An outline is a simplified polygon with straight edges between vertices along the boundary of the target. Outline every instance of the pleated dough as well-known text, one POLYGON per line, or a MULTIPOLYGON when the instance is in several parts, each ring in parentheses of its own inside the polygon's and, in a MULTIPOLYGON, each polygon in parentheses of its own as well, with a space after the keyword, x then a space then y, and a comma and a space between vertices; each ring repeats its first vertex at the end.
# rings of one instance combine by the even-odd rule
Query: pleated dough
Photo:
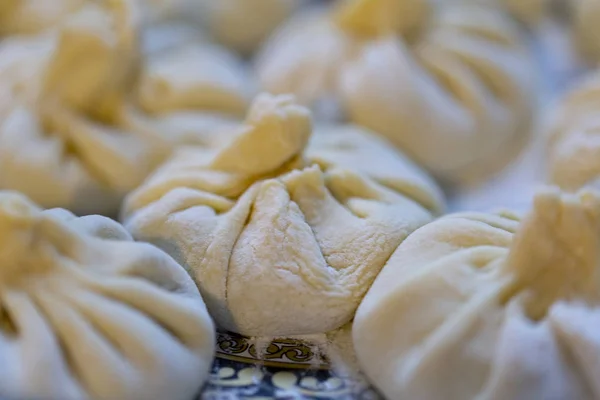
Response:
POLYGON ((116 216, 124 195, 134 188, 177 147, 186 144, 217 147, 223 139, 220 129, 233 126, 242 116, 252 91, 246 73, 233 57, 221 49, 201 41, 179 42, 148 52, 141 42, 141 13, 135 1, 117 0, 101 5, 90 3, 71 15, 53 32, 32 38, 16 38, 0 45, 0 55, 6 56, 0 63, 0 149, 0 188, 22 191, 44 207, 65 207, 79 214, 93 213, 116 216))
POLYGON ((167 138, 178 145, 186 144, 211 146, 220 144, 224 138, 221 133, 231 130, 241 121, 256 90, 255 80, 241 60, 225 49, 212 43, 197 29, 191 25, 171 23, 153 26, 144 32, 143 65, 135 89, 135 97, 139 110, 129 110, 125 117, 125 125, 128 129, 152 132, 156 135, 167 138))
POLYGON ((493 214, 465 213, 444 217, 426 226, 409 236, 389 260, 357 311, 353 327, 353 339, 360 364, 373 383, 390 399, 450 400, 477 399, 569 399, 590 400, 600 398, 600 277, 600 192, 566 194, 553 187, 537 193, 532 211, 523 219, 509 211, 493 214))
POLYGON ((211 314, 221 328, 248 335, 267 336, 320 333, 335 329, 350 321, 362 297, 389 256, 408 234, 429 221, 442 207, 441 193, 430 178, 384 142, 356 128, 335 129, 319 134, 308 145, 312 130, 309 110, 295 103, 291 96, 273 96, 264 94, 254 101, 245 123, 238 127, 232 141, 220 150, 191 148, 184 150, 163 166, 125 200, 122 216, 128 229, 135 238, 156 244, 186 266, 195 277, 211 314))
POLYGON ((337 3, 332 9, 308 11, 295 18, 273 37, 259 57, 257 64, 259 79, 266 90, 275 93, 295 93, 302 102, 318 110, 325 104, 340 112, 324 114, 329 118, 348 119, 381 134, 435 175, 449 184, 474 184, 496 172, 512 160, 527 140, 535 101, 534 70, 515 23, 496 7, 464 1, 429 2, 425 0, 398 1, 390 0, 353 0, 337 3))
POLYGON ((198 290, 183 268, 170 257, 151 245, 134 242, 122 226, 107 218, 96 216, 78 218, 66 210, 59 209, 43 211, 23 196, 14 192, 0 192, 0 359, 0 395, 25 399, 53 399, 76 400, 90 399, 191 400, 207 377, 215 348, 214 327, 198 290))
POLYGON ((585 186, 593 186, 600 188, 597 181, 600 177, 600 121, 598 114, 600 107, 600 75, 597 71, 580 80, 559 102, 550 114, 550 118, 546 123, 545 133, 548 141, 547 157, 548 179, 553 183, 568 191, 575 191, 585 186))

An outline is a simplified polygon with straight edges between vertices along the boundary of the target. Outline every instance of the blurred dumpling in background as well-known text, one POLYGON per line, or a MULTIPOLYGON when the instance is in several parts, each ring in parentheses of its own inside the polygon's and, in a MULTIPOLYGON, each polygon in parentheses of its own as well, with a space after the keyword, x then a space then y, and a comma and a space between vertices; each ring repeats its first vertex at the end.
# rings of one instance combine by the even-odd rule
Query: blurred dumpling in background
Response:
POLYGON ((185 144, 216 145, 226 138, 221 133, 238 124, 245 114, 250 101, 256 91, 256 83, 249 70, 236 56, 224 48, 212 43, 196 28, 188 25, 168 23, 154 26, 144 31, 142 65, 133 96, 137 110, 131 109, 125 117, 125 126, 130 129, 154 132, 178 145, 185 144))
POLYGON ((166 147, 162 138, 147 138, 120 131, 113 123, 126 95, 127 85, 137 61, 134 41, 135 9, 126 7, 127 2, 113 2, 110 7, 88 4, 70 16, 60 29, 40 39, 44 45, 39 47, 38 52, 25 53, 25 60, 15 56, 13 69, 37 56, 36 69, 27 82, 10 76, 0 86, 9 87, 13 102, 0 124, 0 188, 22 191, 44 207, 64 207, 78 213, 94 213, 111 214, 117 210, 122 196, 140 182, 165 155, 166 147))
POLYGON ((390 0, 348 0, 336 3, 329 9, 314 9, 300 14, 286 25, 269 41, 256 63, 259 79, 266 90, 276 93, 294 92, 304 104, 311 105, 318 114, 330 118, 346 119, 367 127, 382 135, 447 184, 475 184, 499 171, 515 157, 527 141, 536 101, 535 69, 514 22, 496 6, 472 4, 467 1, 430 2, 423 0, 398 1, 390 0))
POLYGON ((563 97, 550 114, 545 131, 548 143, 547 155, 548 177, 551 182, 566 190, 573 191, 589 185, 600 187, 600 72, 594 72, 580 81, 572 90, 563 97))
POLYGON ((467 399, 600 399, 600 269, 600 193, 565 194, 556 189, 545 189, 537 194, 532 211, 523 220, 510 211, 495 214, 467 213, 443 217, 412 234, 391 257, 358 309, 353 326, 353 338, 361 368, 388 399, 462 400, 467 399))
POLYGON ((192 148, 184 149, 154 173, 146 182, 127 197, 122 214, 126 227, 136 239, 156 244, 181 262, 196 279, 211 314, 221 328, 251 336, 272 336, 323 333, 341 327, 352 319, 356 308, 386 260, 407 235, 433 218, 443 207, 443 198, 435 183, 423 172, 385 142, 358 128, 328 128, 329 132, 318 133, 309 144, 312 132, 310 112, 288 96, 260 95, 253 103, 245 123, 237 127, 234 137, 228 145, 218 150, 192 148))
POLYGON ((214 326, 196 286, 184 269, 165 253, 151 245, 134 242, 121 225, 105 217, 91 216, 80 218, 63 209, 43 211, 22 195, 10 192, 0 192, 0 357, 2 361, 0 380, 0 395, 22 399, 56 399, 73 400, 90 399, 191 400, 208 376, 215 347, 214 326))
POLYGON ((206 25, 210 34, 215 41, 244 55, 252 55, 277 27, 289 17, 305 0, 196 0, 197 3, 202 3, 201 10, 201 18, 206 25))
POLYGON ((179 39, 169 44, 148 49, 142 45, 140 12, 135 1, 119 0, 100 5, 90 2, 71 15, 53 31, 38 37, 12 39, 0 46, 0 53, 8 54, 0 64, 0 112, 5 116, 0 124, 0 188, 19 190, 44 207, 65 207, 79 214, 95 213, 115 216, 123 196, 133 189, 180 144, 217 146, 223 138, 219 128, 230 126, 244 114, 246 103, 252 94, 251 79, 236 59, 225 51, 200 40, 185 42, 179 39))

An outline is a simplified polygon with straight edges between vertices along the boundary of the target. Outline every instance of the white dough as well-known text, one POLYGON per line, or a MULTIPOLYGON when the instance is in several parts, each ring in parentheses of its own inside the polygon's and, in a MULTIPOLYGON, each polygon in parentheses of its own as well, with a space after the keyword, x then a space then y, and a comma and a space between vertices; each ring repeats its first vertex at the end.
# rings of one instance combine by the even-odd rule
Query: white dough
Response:
POLYGON ((600 193, 587 191, 569 195, 553 188, 537 192, 531 212, 523 219, 508 211, 495 214, 467 213, 446 216, 418 230, 403 242, 385 266, 358 309, 353 325, 353 338, 361 368, 388 399, 448 400, 481 399, 491 400, 566 399, 591 400, 600 398, 600 283, 600 193))
POLYGON ((439 190, 430 178, 385 142, 358 128, 348 127, 325 127, 308 145, 312 130, 310 112, 288 96, 261 95, 254 101, 245 123, 238 127, 232 141, 218 151, 194 148, 183 150, 154 174, 126 199, 122 215, 127 228, 135 238, 153 243, 167 251, 194 275, 210 311, 221 328, 252 336, 272 336, 323 333, 340 327, 351 320, 362 297, 389 256, 408 234, 432 219, 442 208, 443 200, 439 190))
POLYGON ((53 30, 39 36, 11 38, 0 44, 0 188, 22 191, 43 207, 63 207, 80 214, 94 213, 116 216, 124 195, 140 184, 178 146, 192 144, 210 147, 219 145, 224 139, 221 130, 235 125, 245 112, 254 89, 247 72, 233 55, 196 37, 170 42, 160 39, 171 34, 157 26, 158 44, 143 44, 142 14, 135 1, 117 0, 109 2, 89 3, 72 13, 53 30))
POLYGON ((474 185, 496 173, 512 161, 527 141, 536 101, 535 71, 516 24, 499 7, 466 1, 386 0, 350 0, 335 3, 331 9, 317 9, 301 13, 275 34, 258 57, 257 72, 264 88, 273 93, 295 93, 303 103, 319 109, 323 103, 336 102, 340 111, 335 117, 352 121, 382 135, 445 183, 453 185, 474 185))
POLYGON ((0 359, 0 395, 23 399, 106 400, 118 399, 125 400, 192 400, 208 376, 215 346, 214 327, 198 290, 183 268, 170 257, 151 245, 134 242, 122 226, 107 218, 96 216, 78 218, 66 210, 59 209, 43 211, 22 195, 12 192, 0 192, 0 359))

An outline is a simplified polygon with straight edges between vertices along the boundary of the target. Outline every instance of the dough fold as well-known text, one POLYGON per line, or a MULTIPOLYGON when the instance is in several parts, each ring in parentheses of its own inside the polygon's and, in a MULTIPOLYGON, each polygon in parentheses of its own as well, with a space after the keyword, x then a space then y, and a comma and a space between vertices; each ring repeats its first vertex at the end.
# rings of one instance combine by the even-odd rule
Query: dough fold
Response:
POLYGON ((453 185, 474 185, 496 173, 510 162, 527 142, 536 101, 534 67, 515 22, 496 5, 466 1, 439 2, 422 0, 399 1, 391 0, 351 0, 337 3, 330 9, 314 9, 298 15, 273 36, 257 60, 257 74, 265 89, 273 93, 295 93, 303 103, 312 107, 319 116, 326 119, 349 120, 382 135, 445 183, 453 185))
POLYGON ((364 371, 387 398, 450 399, 597 399, 600 395, 597 377, 600 373, 600 333, 598 322, 600 310, 600 193, 590 191, 568 194, 552 187, 537 193, 531 212, 522 219, 509 211, 492 214, 466 213, 446 216, 420 229, 404 241, 385 266, 358 309, 353 326, 353 338, 359 361, 364 371))
POLYGON ((253 336, 269 336, 320 333, 335 329, 350 321, 359 302, 389 256, 408 234, 427 222, 444 206, 439 190, 429 177, 386 143, 357 128, 339 128, 318 134, 311 140, 312 127, 310 113, 290 96, 260 95, 253 103, 245 123, 238 127, 230 143, 216 150, 192 148, 182 150, 126 199, 122 215, 125 225, 135 238, 153 243, 162 248, 188 268, 198 284, 211 313, 221 328, 253 336))
POLYGON ((91 399, 173 399, 187 400, 193 398, 208 375, 215 346, 214 327, 198 290, 183 268, 166 254, 153 246, 135 242, 121 225, 105 217, 91 216, 80 218, 63 209, 43 211, 29 200, 16 192, 0 192, 0 356, 3 361, 0 367, 0 395, 18 398, 46 398, 72 400, 91 399))

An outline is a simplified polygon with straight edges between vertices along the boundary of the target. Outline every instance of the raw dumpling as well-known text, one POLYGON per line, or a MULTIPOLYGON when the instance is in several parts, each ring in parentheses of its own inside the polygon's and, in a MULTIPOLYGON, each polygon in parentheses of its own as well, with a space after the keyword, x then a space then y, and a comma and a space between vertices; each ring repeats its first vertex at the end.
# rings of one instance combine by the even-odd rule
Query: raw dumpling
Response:
POLYGON ((0 191, 0 360, 0 395, 23 399, 53 399, 192 400, 207 377, 215 348, 214 327, 198 290, 184 269, 169 256, 149 244, 135 243, 121 225, 107 218, 96 216, 78 218, 66 210, 59 209, 43 211, 20 194, 0 191))
POLYGON ((190 5, 194 5, 196 12, 201 13, 200 18, 207 27, 212 38, 219 43, 245 55, 252 55, 275 29, 290 16, 295 9, 305 0, 199 0, 195 2, 189 1, 190 5))
POLYGON ((433 4, 425 0, 348 0, 328 10, 314 10, 301 14, 282 29, 267 45, 257 63, 259 79, 266 90, 275 93, 296 93, 300 100, 328 118, 346 118, 381 134, 446 183, 476 183, 501 169, 517 154, 527 140, 535 99, 533 68, 514 21, 495 7, 458 1, 444 1, 433 4), (322 107, 340 111, 321 113, 322 107))
POLYGON ((146 54, 140 42, 139 12, 134 1, 118 0, 105 7, 90 3, 72 15, 53 34, 29 40, 26 50, 18 50, 25 39, 5 49, 10 56, 4 65, 0 65, 0 95, 10 100, 0 102, 0 112, 4 117, 0 122, 0 188, 22 191, 43 207, 65 207, 79 214, 117 215, 123 196, 136 187, 178 146, 189 143, 205 146, 218 146, 223 139, 219 129, 234 125, 243 115, 248 96, 244 70, 223 51, 194 42, 181 46, 169 46, 146 54))
MULTIPOLYGON (((21 77, 12 85, 0 81, 0 88, 8 86, 12 92, 13 103, 0 123, 0 188, 22 191, 43 207, 64 207, 80 214, 88 213, 115 214, 124 195, 139 184, 154 167, 168 155, 169 148, 165 139, 146 132, 124 131, 116 125, 121 112, 120 106, 125 102, 128 81, 135 70, 135 9, 125 2, 112 2, 108 8, 90 4, 69 18, 56 33, 42 40, 37 54, 39 63, 26 85, 21 77)), ((33 50, 21 58, 15 56, 13 67, 26 64, 27 60, 36 60, 36 54, 33 50)))
POLYGON ((179 144, 195 144, 212 145, 222 139, 221 135, 215 133, 230 129, 236 126, 243 117, 256 90, 254 80, 240 60, 223 48, 209 42, 194 28, 182 24, 159 26, 150 29, 145 33, 144 62, 136 87, 136 99, 140 110, 127 114, 125 127, 135 130, 148 130, 179 144))
POLYGON ((508 211, 494 214, 468 213, 447 216, 420 229, 406 239, 385 266, 357 311, 353 327, 353 338, 361 368, 388 399, 448 400, 481 399, 513 400, 544 399, 568 399, 591 400, 600 398, 600 232, 600 193, 565 194, 552 187, 537 193, 531 213, 523 219, 508 211))
POLYGON ((308 110, 296 104, 291 96, 272 96, 264 94, 258 97, 252 105, 245 124, 238 127, 232 141, 221 150, 187 149, 163 166, 126 199, 122 216, 128 229, 136 239, 156 244, 181 262, 195 277, 211 314, 221 328, 252 336, 272 336, 321 333, 340 327, 351 320, 362 297, 389 256, 408 234, 429 221, 443 208, 440 192, 431 179, 385 143, 355 128, 341 134, 332 131, 318 138, 304 151, 311 136, 311 118, 308 110))
POLYGON ((574 191, 586 186, 596 185, 599 189, 600 167, 600 120, 598 116, 600 109, 600 73, 596 72, 581 80, 560 102, 553 111, 545 129, 548 141, 548 170, 549 180, 565 190, 574 191))

